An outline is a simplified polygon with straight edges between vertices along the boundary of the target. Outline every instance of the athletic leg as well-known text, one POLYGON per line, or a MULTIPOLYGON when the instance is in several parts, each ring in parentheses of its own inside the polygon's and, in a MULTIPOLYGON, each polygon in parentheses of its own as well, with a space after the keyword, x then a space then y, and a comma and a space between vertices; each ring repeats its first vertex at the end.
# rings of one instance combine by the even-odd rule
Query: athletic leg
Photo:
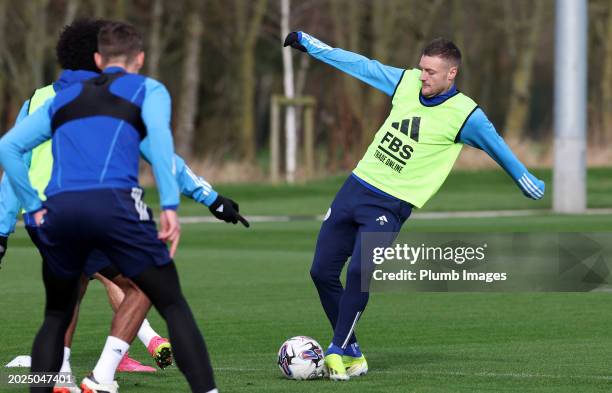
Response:
POLYGON ((66 331, 64 339, 64 351, 63 360, 60 372, 67 373, 71 373, 70 358, 72 343, 78 319, 80 304, 86 292, 88 286, 89 280, 86 276, 82 275, 80 279, 80 285, 79 289, 78 300, 75 306, 73 316, 71 321, 66 331))
POLYGON ((149 298, 160 314, 165 320, 168 326, 169 338, 172 343, 177 366, 182 371, 191 387, 192 392, 207 392, 216 391, 212 367, 204 340, 198 328, 192 313, 181 291, 177 272, 173 262, 159 267, 152 267, 132 278, 132 279, 149 298))
POLYGON ((105 287, 112 305, 115 312, 111 327, 111 335, 119 338, 127 342, 131 343, 135 337, 144 319, 150 308, 151 304, 145 294, 130 280, 123 276, 119 275, 111 281, 101 276, 98 277, 105 287))
MULTIPOLYGON (((92 372, 92 381, 103 384, 110 385, 114 383, 115 372, 122 363, 133 363, 134 367, 122 367, 122 371, 143 371, 154 372, 155 369, 141 364, 128 357, 128 350, 135 333, 131 333, 126 330, 126 325, 130 324, 129 318, 125 313, 121 314, 118 313, 124 297, 123 291, 103 275, 97 272, 103 272, 106 276, 110 272, 113 276, 119 273, 110 260, 102 251, 96 249, 89 256, 85 268, 85 273, 89 276, 98 279, 105 287, 111 307, 114 312, 109 336, 107 336, 104 347, 92 372), (138 369, 141 365, 143 369, 138 369)), ((88 385, 89 388, 93 387, 88 385)))
MULTIPOLYGON (((137 304, 143 309, 150 309, 151 304, 145 294, 129 279, 122 275, 116 267, 111 264, 94 275, 97 278, 105 285, 113 311, 116 311, 124 300, 137 304), (130 296, 126 296, 126 292, 130 296)), ((137 332, 137 336, 144 345, 151 352, 149 348, 157 338, 162 338, 151 326, 148 320, 145 317, 137 332)), ((131 322, 137 323, 139 321, 135 319, 131 322)))
MULTIPOLYGON (((123 276, 112 264, 93 275, 105 286, 112 308, 115 313, 111 329, 111 335, 121 339, 131 344, 136 335, 161 369, 166 368, 172 364, 172 353, 171 346, 168 340, 160 336, 151 326, 149 322, 145 317, 151 307, 151 303, 144 293, 139 289, 133 281, 123 276)), ((149 367, 144 365, 126 355, 116 370, 125 372, 154 371, 149 367)))
MULTIPOLYGON (((31 372, 59 372, 62 363, 64 338, 66 331, 74 313, 74 308, 77 302, 79 283, 79 277, 69 278, 61 278, 54 275, 43 261, 43 280, 45 288, 46 298, 44 321, 35 338, 32 349, 32 357, 31 372)), ((52 388, 37 388, 31 387, 30 392, 52 392, 52 388)))
POLYGON ((350 338, 353 334, 358 321, 366 307, 369 297, 369 284, 374 266, 371 258, 374 247, 386 247, 392 244, 400 230, 402 225, 411 213, 411 206, 404 202, 395 201, 382 196, 367 195, 357 210, 356 219, 359 223, 359 232, 347 271, 346 286, 345 290, 340 301, 340 310, 337 324, 334 333, 333 344, 345 350, 350 343, 350 338), (376 242, 369 241, 365 243, 362 250, 362 237, 370 234, 375 234, 376 242), (384 220, 378 219, 384 216, 384 220))
POLYGON ((150 303, 144 294, 128 279, 121 275, 108 258, 97 249, 88 262, 88 267, 100 271, 92 276, 104 285, 112 308, 114 312, 110 333, 104 348, 93 371, 94 380, 104 383, 113 383, 116 372, 156 372, 155 368, 143 364, 129 357, 128 350, 144 318, 150 307, 150 303), (125 353, 121 356, 113 350, 119 347, 125 349, 125 353))
POLYGON ((364 375, 368 369, 367 363, 358 345, 353 339, 356 325, 364 310, 369 298, 369 284, 374 263, 366 257, 373 251, 361 249, 391 245, 403 223, 411 211, 410 205, 391 197, 381 195, 356 182, 352 190, 351 196, 354 202, 353 217, 358 226, 358 231, 347 270, 345 289, 340 300, 338 318, 334 331, 332 343, 326 351, 325 363, 329 372, 330 379, 337 380, 347 380, 351 376, 364 375), (370 232, 376 232, 376 242, 362 242, 362 238, 370 232))
MULTIPOLYGON (((59 372, 64 354, 64 341, 66 337, 66 331, 74 316, 76 304, 78 300, 80 272, 87 253, 86 242, 77 243, 81 247, 62 247, 61 242, 66 234, 50 224, 56 221, 54 216, 48 214, 45 218, 46 223, 44 227, 26 227, 27 232, 42 256, 42 274, 46 300, 44 316, 44 320, 34 340, 31 355, 32 359, 31 372, 59 372), (60 242, 48 244, 48 235, 56 235, 60 242), (40 235, 46 231, 45 236, 40 235)), ((31 392, 51 392, 53 388, 42 388, 30 387, 31 392)))
POLYGON ((317 289, 321 303, 333 330, 336 326, 338 316, 340 300, 344 291, 340 279, 341 272, 354 247, 355 240, 358 227, 351 214, 351 207, 349 199, 351 191, 346 182, 335 198, 322 224, 318 237, 313 261, 310 272, 311 277, 317 289))
POLYGON ((106 278, 98 273, 96 273, 91 277, 97 280, 103 285, 106 292, 109 303, 113 312, 116 313, 119 308, 125 297, 124 293, 120 287, 110 280, 106 278))
POLYGON ((177 365, 184 374, 193 392, 216 392, 212 368, 205 343, 187 303, 181 292, 177 273, 165 244, 158 239, 158 232, 150 210, 143 214, 143 203, 134 191, 113 189, 104 192, 96 191, 97 198, 109 198, 108 205, 121 214, 103 217, 109 219, 99 226, 100 230, 96 234, 97 245, 115 264, 122 274, 132 279, 147 296, 166 321, 177 365))

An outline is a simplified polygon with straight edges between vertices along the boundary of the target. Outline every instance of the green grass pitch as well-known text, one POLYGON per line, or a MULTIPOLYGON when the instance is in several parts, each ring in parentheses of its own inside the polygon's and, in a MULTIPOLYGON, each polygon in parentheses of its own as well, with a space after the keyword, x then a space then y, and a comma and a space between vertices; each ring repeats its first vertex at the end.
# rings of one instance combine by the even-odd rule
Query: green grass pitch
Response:
MULTIPOLYGON (((612 294, 604 292, 582 293, 374 293, 356 332, 372 369, 368 375, 342 384, 329 381, 291 381, 283 379, 276 365, 276 350, 285 339, 297 335, 310 335, 326 346, 332 336, 308 273, 320 222, 306 220, 282 223, 254 223, 250 230, 223 224, 184 224, 183 238, 176 260, 185 294, 206 337, 221 392, 320 392, 329 389, 338 392, 604 392, 612 391, 612 294)), ((43 297, 39 258, 22 228, 10 240, 8 253, 0 273, 1 290, 0 363, 4 365, 17 355, 28 354, 34 335, 42 319, 43 297)), ((425 220, 408 220, 404 231, 612 231, 612 216, 558 216, 544 213, 531 217, 425 220)), ((316 182, 311 194, 306 187, 221 187, 222 191, 237 198, 246 214, 322 214, 333 197, 342 179, 316 182)), ((84 300, 72 352, 72 369, 80 380, 94 367, 110 327, 111 312, 102 285, 93 281, 84 300)), ((449 210, 496 207, 495 198, 507 209, 531 207, 509 181, 490 172, 487 191, 478 194, 481 202, 469 201, 469 208, 450 201, 449 197, 440 195, 430 210, 449 210)), ((150 375, 117 374, 121 392, 188 392, 187 385, 176 367, 150 375)), ((590 174, 590 206, 611 207, 604 200, 605 183, 610 177, 608 172, 590 174)), ((456 181, 459 175, 481 188, 474 174, 454 174, 443 191, 461 197, 463 182, 456 181)), ((145 363, 154 364, 140 342, 136 339, 129 354, 145 363)), ((166 332, 160 317, 154 310, 148 317, 156 330, 166 332)), ((185 205, 182 214, 208 214, 193 204, 185 205)), ((0 391, 17 392, 25 389, 8 389, 3 382, 0 391)), ((544 200, 539 207, 544 208, 551 202, 544 200)))

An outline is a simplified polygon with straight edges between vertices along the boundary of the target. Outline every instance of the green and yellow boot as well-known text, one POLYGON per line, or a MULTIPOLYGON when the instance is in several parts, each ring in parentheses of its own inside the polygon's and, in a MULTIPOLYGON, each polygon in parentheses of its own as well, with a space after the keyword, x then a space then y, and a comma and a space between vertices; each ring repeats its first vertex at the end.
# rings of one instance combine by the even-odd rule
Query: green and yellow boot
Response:
POLYGON ((329 375, 330 380, 337 381, 345 381, 349 380, 349 376, 347 374, 345 366, 343 362, 343 356, 336 354, 330 354, 325 356, 324 361, 326 367, 329 375))
POLYGON ((347 375, 351 378, 365 375, 368 371, 368 365, 364 355, 363 354, 359 357, 355 357, 346 355, 341 356, 343 361, 347 375))

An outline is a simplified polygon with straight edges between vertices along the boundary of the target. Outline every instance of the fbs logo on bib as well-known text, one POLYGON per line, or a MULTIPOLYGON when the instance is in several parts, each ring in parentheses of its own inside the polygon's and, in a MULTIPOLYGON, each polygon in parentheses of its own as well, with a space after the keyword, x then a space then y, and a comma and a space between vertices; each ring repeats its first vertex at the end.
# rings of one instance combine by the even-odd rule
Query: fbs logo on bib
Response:
MULTIPOLYGON (((409 144, 397 136, 391 130, 386 132, 380 141, 378 146, 374 153, 375 158, 379 160, 386 165, 400 174, 414 152, 414 148, 409 144)), ((391 125, 392 128, 409 137, 413 142, 419 142, 419 134, 421 119, 420 117, 414 117, 411 119, 405 119, 400 122, 393 122, 391 125)))

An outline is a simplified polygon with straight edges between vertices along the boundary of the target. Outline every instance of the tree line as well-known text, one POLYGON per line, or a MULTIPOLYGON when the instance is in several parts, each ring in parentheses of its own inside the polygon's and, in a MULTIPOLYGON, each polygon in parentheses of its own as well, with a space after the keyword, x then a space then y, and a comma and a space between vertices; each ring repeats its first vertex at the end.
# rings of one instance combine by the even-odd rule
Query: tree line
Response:
MULTIPOLYGON (((281 0, 32 0, 26 1, 0 0, 0 133, 10 128, 23 101, 29 97, 34 89, 54 81, 59 71, 54 56, 54 47, 61 27, 78 17, 110 18, 127 21, 139 28, 145 38, 146 62, 144 73, 165 83, 173 96, 173 128, 178 152, 191 159, 213 158, 218 161, 233 161, 253 165, 264 162, 268 152, 270 96, 284 91, 281 24, 281 0)), ((553 131, 554 23, 554 0, 524 0, 502 1, 478 0, 292 0, 288 14, 290 30, 303 30, 334 46, 357 52, 386 64, 406 68, 417 66, 422 45, 439 35, 452 39, 463 52, 463 61, 458 82, 458 88, 476 100, 506 139, 529 140, 550 145, 553 131)), ((310 95, 316 98, 315 138, 319 168, 330 171, 350 169, 359 158, 389 109, 389 100, 385 95, 302 54, 292 52, 294 96, 310 95)), ((590 0, 589 4, 588 79, 589 142, 599 145, 612 142, 612 4, 607 0, 590 0)))

